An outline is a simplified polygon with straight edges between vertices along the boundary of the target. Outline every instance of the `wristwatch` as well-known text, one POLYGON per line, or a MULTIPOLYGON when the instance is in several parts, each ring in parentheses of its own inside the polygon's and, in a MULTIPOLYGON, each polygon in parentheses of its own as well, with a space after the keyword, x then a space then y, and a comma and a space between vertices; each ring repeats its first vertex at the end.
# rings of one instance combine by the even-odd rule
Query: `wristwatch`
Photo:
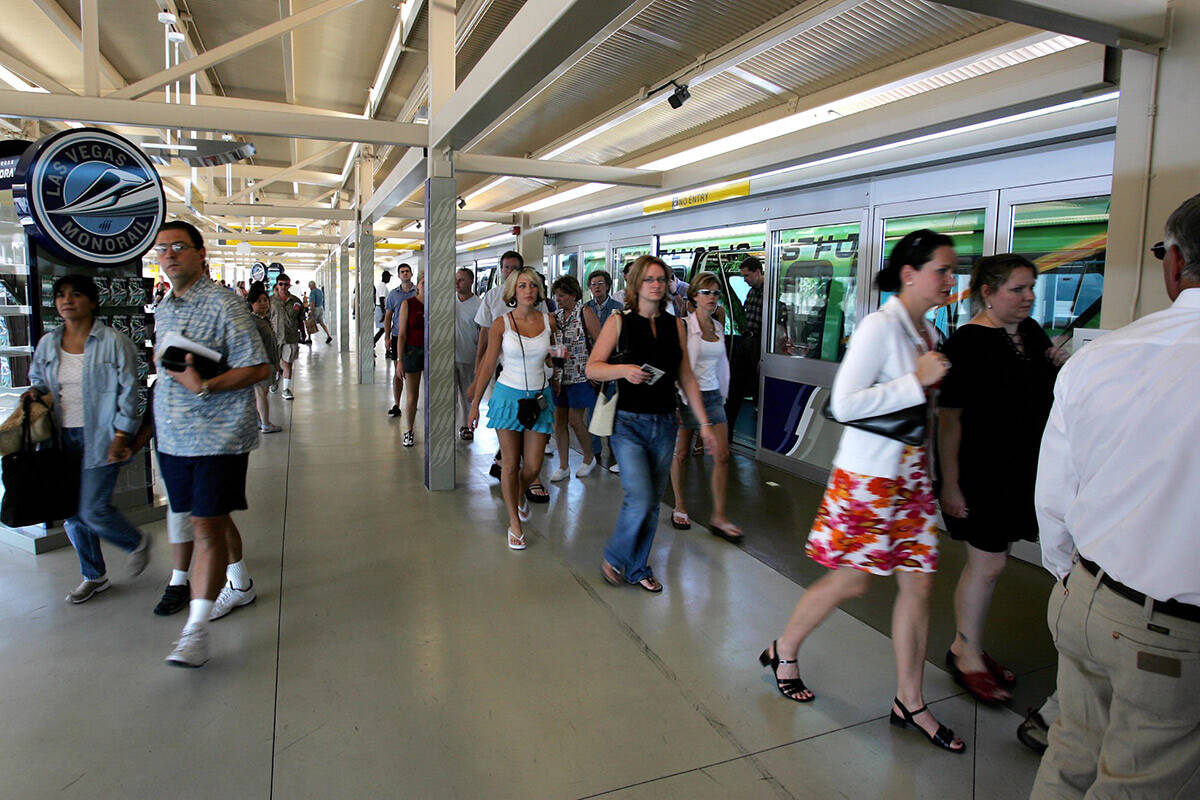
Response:
POLYGON ((208 380, 202 381, 199 389, 197 393, 196 393, 198 397, 203 398, 207 398, 211 393, 208 380))

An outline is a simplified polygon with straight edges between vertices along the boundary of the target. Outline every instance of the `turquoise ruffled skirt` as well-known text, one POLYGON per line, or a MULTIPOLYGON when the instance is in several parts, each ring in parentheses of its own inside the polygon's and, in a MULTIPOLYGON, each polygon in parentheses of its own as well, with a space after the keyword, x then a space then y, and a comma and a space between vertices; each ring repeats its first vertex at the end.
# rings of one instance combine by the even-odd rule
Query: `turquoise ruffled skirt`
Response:
POLYGON ((543 389, 526 391, 513 388, 498 381, 494 386, 492 395, 488 405, 488 428, 518 431, 530 430, 549 435, 553 433, 554 417, 554 404, 551 390, 548 386, 543 389), (546 406, 531 429, 526 428, 518 421, 518 400, 525 398, 535 397, 540 393, 545 396, 546 406))

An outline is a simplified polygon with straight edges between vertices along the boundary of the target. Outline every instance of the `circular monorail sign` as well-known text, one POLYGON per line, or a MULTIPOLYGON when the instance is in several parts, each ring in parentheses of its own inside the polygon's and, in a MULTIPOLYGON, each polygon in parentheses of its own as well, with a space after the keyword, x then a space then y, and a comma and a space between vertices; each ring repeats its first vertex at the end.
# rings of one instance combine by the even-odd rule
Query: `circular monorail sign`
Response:
POLYGON ((140 149, 122 137, 98 128, 69 129, 43 138, 28 149, 17 166, 13 187, 14 199, 21 221, 38 242, 67 259, 100 266, 116 265, 143 256, 152 245, 165 216, 166 206, 161 181, 154 166, 140 149))

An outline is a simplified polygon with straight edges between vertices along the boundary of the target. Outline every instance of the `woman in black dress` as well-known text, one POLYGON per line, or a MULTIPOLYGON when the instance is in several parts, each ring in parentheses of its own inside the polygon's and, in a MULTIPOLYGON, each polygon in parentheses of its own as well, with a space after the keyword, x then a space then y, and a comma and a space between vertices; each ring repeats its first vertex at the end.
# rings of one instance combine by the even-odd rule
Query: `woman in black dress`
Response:
POLYGON ((942 475, 941 510, 952 537, 967 543, 967 560, 955 592, 957 634, 945 659, 953 677, 979 700, 990 703, 1006 700, 1016 676, 993 660, 982 648, 982 633, 993 594, 1013 541, 1036 540, 1038 530, 1034 507, 1034 489, 1040 440, 1053 400, 1053 382, 1066 354, 1054 346, 1040 325, 1029 316, 1033 305, 1036 268, 1025 258, 1009 253, 979 259, 969 284, 978 314, 949 338, 944 349, 952 365, 941 390, 939 413, 939 451, 942 475))

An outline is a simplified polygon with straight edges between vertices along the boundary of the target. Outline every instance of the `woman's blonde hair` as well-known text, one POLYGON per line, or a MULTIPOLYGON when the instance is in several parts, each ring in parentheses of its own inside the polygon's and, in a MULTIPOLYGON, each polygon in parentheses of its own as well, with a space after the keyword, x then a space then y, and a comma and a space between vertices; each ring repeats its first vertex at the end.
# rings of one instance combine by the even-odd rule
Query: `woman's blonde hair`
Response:
POLYGON ((720 282, 716 275, 710 271, 702 271, 693 277, 687 291, 687 296, 690 301, 695 302, 696 292, 700 289, 712 287, 720 290, 720 282))
POLYGON ((513 270, 505 281, 502 298, 508 307, 516 307, 515 291, 517 283, 521 276, 525 276, 532 280, 537 288, 537 298, 534 305, 545 301, 545 287, 540 275, 533 269, 529 267, 521 267, 513 270))
MULTIPOLYGON (((636 311, 638 307, 638 295, 647 269, 651 266, 657 266, 661 268, 668 280, 674 275, 665 262, 656 256, 650 255, 644 255, 637 258, 632 264, 626 277, 625 304, 625 309, 636 311)), ((668 294, 664 285, 664 293, 659 303, 660 314, 666 311, 668 300, 668 294)))

